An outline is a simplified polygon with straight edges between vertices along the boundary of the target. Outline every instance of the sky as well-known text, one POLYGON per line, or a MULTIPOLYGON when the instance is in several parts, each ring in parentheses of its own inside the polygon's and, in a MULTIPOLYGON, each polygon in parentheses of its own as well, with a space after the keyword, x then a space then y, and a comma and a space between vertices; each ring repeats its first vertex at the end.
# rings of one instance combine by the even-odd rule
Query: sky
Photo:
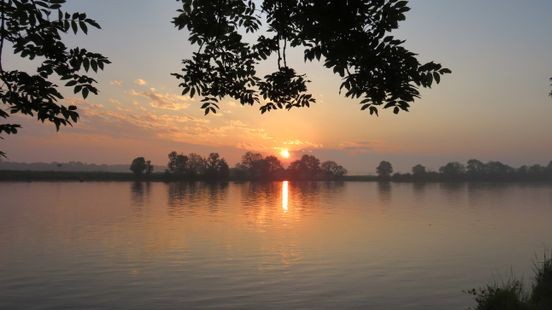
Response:
MULTIPOLYGON (((418 162, 434 170, 450 161, 464 162, 469 159, 498 160, 515 167, 528 163, 547 164, 552 158, 552 98, 548 96, 552 74, 552 17, 552 0, 519 1, 501 0, 412 0, 406 21, 402 22, 396 36, 407 41, 404 46, 419 54, 420 61, 437 61, 454 71, 432 89, 422 89, 422 97, 414 103, 410 112, 396 115, 390 110, 380 111, 380 117, 371 116, 354 101, 338 94, 340 79, 317 62, 304 64, 301 50, 290 50, 287 63, 307 75, 312 82, 308 87, 318 101, 310 108, 261 114, 257 107, 243 106, 230 99, 224 100, 219 114, 204 116, 197 98, 182 96, 176 79, 169 74, 181 70, 181 61, 197 49, 188 43, 186 31, 177 31, 170 22, 180 4, 173 0, 69 0, 67 11, 84 11, 102 25, 102 30, 90 31, 88 36, 70 34, 65 38, 69 46, 80 46, 107 56, 113 63, 96 76, 101 94, 84 99, 73 96, 70 89, 65 90, 65 103, 78 105, 81 117, 79 123, 56 132, 54 125, 40 123, 29 117, 12 117, 23 125, 19 134, 5 137, 0 146, 11 161, 28 162, 78 161, 102 164, 130 163, 136 156, 144 156, 157 165, 166 165, 168 152, 209 154, 218 151, 233 166, 247 150, 257 151, 267 155, 276 155, 283 149, 289 149, 292 160, 311 153, 323 160, 334 160, 346 167, 351 174, 373 173, 380 160, 389 160, 397 171, 407 172, 418 162)), ((10 57, 6 66, 10 68, 33 68, 16 57, 10 57)), ((276 71, 276 62, 260 64, 259 72, 276 71)))

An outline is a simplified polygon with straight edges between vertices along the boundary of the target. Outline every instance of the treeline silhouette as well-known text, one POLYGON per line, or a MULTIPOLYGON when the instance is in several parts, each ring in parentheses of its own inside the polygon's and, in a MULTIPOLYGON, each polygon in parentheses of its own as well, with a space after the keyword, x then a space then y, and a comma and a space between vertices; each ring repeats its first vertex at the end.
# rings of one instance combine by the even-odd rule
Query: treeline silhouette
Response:
MULTIPOLYGON (((241 160, 234 168, 230 168, 225 159, 220 157, 219 153, 212 153, 205 158, 198 154, 194 153, 187 155, 177 153, 173 151, 168 156, 169 160, 164 174, 168 179, 189 180, 285 180, 336 180, 341 179, 347 174, 347 170, 342 166, 333 161, 328 161, 322 162, 314 156, 310 155, 304 155, 298 160, 293 161, 286 169, 279 159, 273 155, 264 157, 261 153, 248 152, 243 155, 241 160)), ((141 164, 139 171, 134 173, 138 176, 143 176, 145 169, 144 160, 140 157, 133 161, 132 169, 134 162, 138 160, 141 164)))
POLYGON ((511 167, 498 161, 483 162, 476 159, 471 159, 465 164, 458 162, 450 162, 439 168, 439 171, 431 171, 421 164, 416 165, 412 168, 411 173, 393 173, 392 165, 388 162, 382 161, 376 169, 379 180, 406 181, 552 181, 552 160, 546 167, 538 164, 532 165, 524 165, 517 168, 511 167))

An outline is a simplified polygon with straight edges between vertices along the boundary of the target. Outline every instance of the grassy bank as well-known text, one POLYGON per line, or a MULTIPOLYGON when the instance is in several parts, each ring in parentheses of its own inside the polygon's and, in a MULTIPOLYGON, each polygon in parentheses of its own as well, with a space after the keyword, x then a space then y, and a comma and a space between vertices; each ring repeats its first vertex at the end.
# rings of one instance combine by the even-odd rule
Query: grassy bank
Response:
POLYGON ((477 305, 474 309, 477 310, 552 310, 552 257, 545 255, 543 260, 535 264, 535 274, 530 292, 525 289, 522 282, 516 279, 511 279, 501 284, 492 284, 482 288, 469 290, 467 293, 473 295, 477 305))

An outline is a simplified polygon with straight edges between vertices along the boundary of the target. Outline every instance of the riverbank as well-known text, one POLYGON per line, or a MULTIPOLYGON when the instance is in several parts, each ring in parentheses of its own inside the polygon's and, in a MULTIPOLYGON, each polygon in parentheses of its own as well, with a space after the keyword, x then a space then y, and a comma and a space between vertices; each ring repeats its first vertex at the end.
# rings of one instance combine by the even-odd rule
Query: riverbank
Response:
MULTIPOLYGON (((98 181, 126 182, 131 181, 167 182, 180 181, 208 181, 212 182, 227 181, 249 181, 245 179, 233 176, 223 180, 215 179, 198 178, 192 179, 183 179, 182 177, 163 173, 154 173, 150 175, 137 176, 131 173, 117 172, 73 172, 51 171, 0 171, 0 181, 32 182, 33 181, 75 181, 79 182, 98 181)), ((508 183, 552 183, 552 179, 544 178, 502 178, 498 179, 488 178, 435 178, 391 177, 385 182, 404 183, 430 183, 453 182, 485 182, 508 183)), ((372 175, 354 175, 352 176, 344 176, 338 179, 328 180, 311 180, 314 181, 336 181, 359 182, 382 182, 382 179, 372 175)), ((277 179, 269 181, 283 181, 283 179, 277 179)))

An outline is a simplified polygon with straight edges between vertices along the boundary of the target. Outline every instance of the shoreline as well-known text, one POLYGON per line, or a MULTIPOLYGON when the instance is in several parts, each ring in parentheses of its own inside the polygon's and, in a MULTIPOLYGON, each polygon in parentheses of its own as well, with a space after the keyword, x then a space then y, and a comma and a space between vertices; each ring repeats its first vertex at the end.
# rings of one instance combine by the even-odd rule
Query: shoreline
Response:
POLYGON ((368 182, 391 183, 546 183, 544 184, 552 183, 552 179, 506 178, 496 179, 484 178, 480 179, 466 178, 411 178, 407 179, 403 178, 391 178, 387 180, 382 180, 376 176, 368 175, 357 175, 345 176, 338 179, 265 179, 260 180, 231 177, 222 180, 218 179, 196 178, 191 179, 179 177, 162 173, 157 173, 147 176, 137 176, 131 173, 121 172, 71 172, 49 171, 30 171, 0 170, 0 182, 33 182, 37 181, 52 182, 132 182, 136 181, 141 182, 205 182, 209 183, 232 182, 269 182, 292 181, 300 182, 305 181, 328 182, 368 182))

